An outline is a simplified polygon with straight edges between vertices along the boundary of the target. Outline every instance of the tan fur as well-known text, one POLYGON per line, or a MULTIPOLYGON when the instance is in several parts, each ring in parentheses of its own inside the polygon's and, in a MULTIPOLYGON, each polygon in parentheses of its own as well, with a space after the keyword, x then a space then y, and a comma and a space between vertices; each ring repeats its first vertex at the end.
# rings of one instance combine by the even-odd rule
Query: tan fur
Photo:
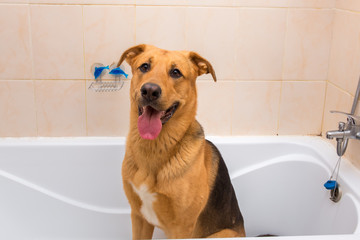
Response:
MULTIPOLYGON (((156 194, 156 200, 152 205, 160 224, 157 226, 163 229, 168 238, 188 238, 202 236, 201 227, 197 225, 197 219, 207 202, 211 188, 214 182, 217 167, 212 160, 212 152, 206 144, 201 127, 195 119, 197 103, 197 95, 195 81, 198 75, 205 73, 211 73, 216 82, 215 73, 210 63, 195 53, 183 51, 167 51, 146 45, 140 45, 126 50, 119 60, 118 66, 125 60, 131 65, 133 76, 130 89, 131 108, 130 119, 130 128, 127 140, 125 156, 122 169, 123 182, 125 191, 132 209, 132 223, 133 239, 147 239, 152 237, 154 227, 145 220, 140 211, 142 204, 141 200, 134 190, 133 185, 137 188, 144 184, 148 187, 149 191, 156 194), (175 101, 179 101, 179 106, 173 117, 164 125, 158 137, 154 140, 145 140, 140 137, 137 126, 138 116, 138 108, 141 86, 147 82, 157 83, 162 89, 161 105, 164 110, 170 107, 175 101), (185 77, 181 79, 173 79, 168 75, 170 68, 174 65, 180 69, 185 77), (150 62, 153 70, 143 75, 138 69, 143 62, 150 62)), ((213 235, 217 237, 226 236, 239 236, 230 230, 213 235)))

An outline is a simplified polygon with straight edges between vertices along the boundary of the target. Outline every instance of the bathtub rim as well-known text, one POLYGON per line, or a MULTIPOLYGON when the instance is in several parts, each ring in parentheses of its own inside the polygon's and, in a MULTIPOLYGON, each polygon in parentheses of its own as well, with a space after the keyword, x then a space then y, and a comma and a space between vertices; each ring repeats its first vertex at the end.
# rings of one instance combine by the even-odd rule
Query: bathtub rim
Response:
MULTIPOLYGON (((316 155, 320 156, 321 164, 325 164, 330 172, 338 159, 335 148, 329 141, 319 136, 259 136, 241 136, 208 136, 205 138, 216 144, 240 144, 244 145, 263 144, 269 143, 274 144, 290 144, 311 149, 316 155)), ((74 144, 80 146, 106 146, 125 146, 126 142, 126 137, 88 137, 34 137, 12 138, 13 137, 0 138, 0 147, 17 145, 32 146, 74 146, 74 144)), ((350 160, 343 156, 340 173, 346 173, 346 175, 339 175, 347 177, 340 177, 351 189, 357 189, 356 182, 360 182, 360 170, 353 165, 350 160)), ((360 204, 360 191, 353 194, 360 204)))
MULTIPOLYGON (((216 144, 240 144, 244 145, 263 144, 269 143, 274 144, 290 144, 310 149, 319 156, 321 157, 322 163, 326 165, 330 170, 334 167, 338 157, 337 158, 335 147, 327 140, 319 136, 208 136, 205 138, 216 144)), ((23 138, 10 137, 0 138, 0 147, 17 145, 32 146, 72 146, 76 145, 83 146, 91 146, 96 145, 103 146, 107 145, 112 146, 116 145, 125 146, 126 142, 126 137, 94 137, 92 136, 86 137, 80 136, 82 137, 21 137, 23 138)), ((360 181, 360 169, 354 166, 348 158, 344 157, 341 166, 341 171, 346 171, 347 175, 347 178, 354 178, 360 181)), ((351 183, 348 184, 353 187, 351 183)))

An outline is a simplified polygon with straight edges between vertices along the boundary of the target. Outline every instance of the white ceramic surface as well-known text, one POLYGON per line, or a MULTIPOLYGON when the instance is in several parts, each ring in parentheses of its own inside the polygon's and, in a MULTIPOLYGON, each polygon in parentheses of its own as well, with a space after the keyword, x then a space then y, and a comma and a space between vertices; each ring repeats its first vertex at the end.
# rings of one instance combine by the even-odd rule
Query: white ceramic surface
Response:
MULTIPOLYGON (((131 239, 130 209, 122 189, 121 166, 124 154, 124 138, 6 138, 0 140, 0 227, 0 239, 131 239)), ((360 192, 359 188, 360 174, 346 159, 342 162, 339 181, 344 195, 338 204, 329 201, 329 193, 322 185, 329 177, 337 159, 333 146, 319 137, 210 137, 220 150, 227 164, 245 222, 247 234, 250 238, 261 234, 273 234, 281 236, 293 236, 280 239, 358 239, 360 231, 360 192), (312 238, 305 236, 318 235, 312 238)), ((154 237, 163 237, 162 231, 156 230, 154 237)))

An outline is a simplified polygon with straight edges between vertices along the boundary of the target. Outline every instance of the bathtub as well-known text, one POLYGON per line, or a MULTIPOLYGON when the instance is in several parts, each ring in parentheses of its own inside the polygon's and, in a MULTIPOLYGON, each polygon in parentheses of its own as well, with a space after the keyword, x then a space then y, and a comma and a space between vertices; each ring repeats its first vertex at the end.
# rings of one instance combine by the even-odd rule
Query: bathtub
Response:
MULTIPOLYGON (((29 138, 27 139, 0 139, 0 239, 131 239, 130 209, 122 188, 121 165, 124 154, 125 138, 29 138)), ((262 234, 272 234, 285 237, 280 239, 360 239, 360 172, 350 165, 346 159, 342 160, 339 181, 342 192, 342 198, 337 204, 329 200, 329 192, 322 185, 327 181, 337 160, 334 147, 320 137, 210 137, 220 150, 228 167, 244 219, 247 235, 253 237, 262 234)), ((165 235, 157 228, 153 236, 160 238, 165 235)))

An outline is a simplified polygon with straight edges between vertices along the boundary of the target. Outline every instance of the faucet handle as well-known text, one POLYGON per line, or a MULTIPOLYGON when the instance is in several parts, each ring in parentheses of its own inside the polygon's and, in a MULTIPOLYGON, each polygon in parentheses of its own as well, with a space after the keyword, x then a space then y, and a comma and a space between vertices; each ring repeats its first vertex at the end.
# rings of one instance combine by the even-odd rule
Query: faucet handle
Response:
POLYGON ((338 127, 338 128, 340 131, 344 131, 346 127, 346 124, 343 122, 339 122, 338 127))
POLYGON ((330 113, 336 113, 345 115, 349 118, 347 119, 351 119, 352 123, 355 124, 358 120, 360 123, 360 116, 356 116, 352 114, 340 111, 331 110, 330 113))

